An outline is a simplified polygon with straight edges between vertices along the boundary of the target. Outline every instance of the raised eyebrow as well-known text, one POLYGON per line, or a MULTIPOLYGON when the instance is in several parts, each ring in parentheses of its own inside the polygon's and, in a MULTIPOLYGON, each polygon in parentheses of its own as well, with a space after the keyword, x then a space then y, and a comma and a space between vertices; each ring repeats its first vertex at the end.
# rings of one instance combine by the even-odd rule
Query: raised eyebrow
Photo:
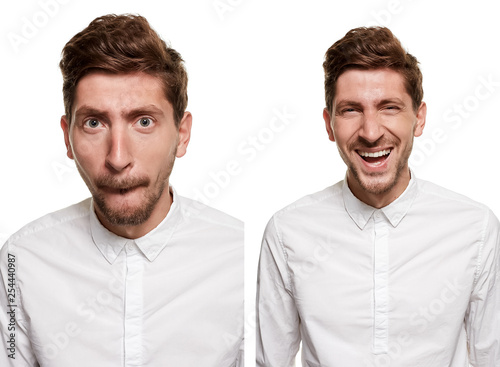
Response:
POLYGON ((86 115, 90 115, 101 118, 102 117, 107 117, 107 114, 103 111, 94 108, 89 106, 84 105, 76 110, 75 113, 75 117, 78 118, 79 116, 86 115))
POLYGON ((163 110, 162 110, 157 107, 153 105, 149 105, 143 107, 135 108, 129 111, 123 112, 123 116, 129 119, 138 117, 142 115, 154 115, 163 117, 165 115, 164 114, 163 110))

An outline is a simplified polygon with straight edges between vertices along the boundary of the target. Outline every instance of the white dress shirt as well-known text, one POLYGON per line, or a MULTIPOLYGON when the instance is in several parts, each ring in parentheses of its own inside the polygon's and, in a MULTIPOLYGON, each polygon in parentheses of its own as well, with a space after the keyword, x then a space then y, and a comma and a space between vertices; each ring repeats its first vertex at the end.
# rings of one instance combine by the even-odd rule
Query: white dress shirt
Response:
POLYGON ((143 237, 133 240, 117 236, 103 227, 94 213, 91 199, 46 216, 26 226, 9 239, 1 251, 2 284, 0 290, 2 344, 0 354, 0 366, 85 367, 130 367, 135 366, 162 367, 222 367, 243 366, 243 227, 240 221, 200 203, 179 196, 173 191, 173 203, 167 216, 156 228, 143 237), (16 323, 14 327, 14 359, 9 358, 10 322, 14 313, 16 323), (9 263, 14 263, 15 285, 9 281, 9 263))
POLYGON ((376 209, 363 203, 352 194, 345 181, 302 199, 276 213, 269 222, 264 235, 259 266, 257 345, 257 365, 269 367, 292 366, 302 340, 302 366, 307 367, 371 367, 375 366, 436 367, 466 367, 468 362, 477 367, 500 367, 500 229, 498 220, 487 207, 428 182, 412 178, 405 192, 396 200, 382 209, 376 209))

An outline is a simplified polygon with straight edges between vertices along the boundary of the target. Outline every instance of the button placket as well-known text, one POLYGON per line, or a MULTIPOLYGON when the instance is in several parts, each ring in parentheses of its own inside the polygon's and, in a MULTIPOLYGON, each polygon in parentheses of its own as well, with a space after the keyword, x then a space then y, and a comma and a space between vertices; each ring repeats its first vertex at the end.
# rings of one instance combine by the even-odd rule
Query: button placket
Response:
POLYGON ((374 216, 374 230, 375 234, 374 249, 374 293, 373 346, 374 354, 383 354, 388 352, 388 271, 389 267, 388 246, 388 225, 387 221, 381 212, 377 211, 374 216))
POLYGON ((143 260, 140 252, 136 247, 135 243, 133 241, 126 243, 126 277, 125 300, 124 331, 124 341, 125 367, 131 367, 142 366, 142 337, 143 293, 143 260))

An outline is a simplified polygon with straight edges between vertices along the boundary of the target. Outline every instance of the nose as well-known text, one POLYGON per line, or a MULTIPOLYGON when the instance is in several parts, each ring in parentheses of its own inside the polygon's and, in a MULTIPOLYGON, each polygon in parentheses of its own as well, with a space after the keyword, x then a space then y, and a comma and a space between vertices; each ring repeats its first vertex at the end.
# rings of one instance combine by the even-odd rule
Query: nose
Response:
POLYGON ((131 153, 131 141, 126 128, 118 125, 111 128, 108 140, 108 150, 106 158, 106 166, 111 170, 117 173, 125 170, 133 164, 133 157, 131 153))
POLYGON ((359 137, 365 140, 370 143, 374 143, 380 139, 384 134, 381 118, 376 111, 365 111, 362 118, 361 122, 361 126, 359 130, 359 137))

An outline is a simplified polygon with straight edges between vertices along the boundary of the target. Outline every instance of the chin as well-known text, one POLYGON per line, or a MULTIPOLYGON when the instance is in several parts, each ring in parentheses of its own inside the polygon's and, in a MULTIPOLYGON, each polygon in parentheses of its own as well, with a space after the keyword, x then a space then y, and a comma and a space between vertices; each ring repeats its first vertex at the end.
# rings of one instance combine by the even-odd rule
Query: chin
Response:
POLYGON ((395 186, 395 182, 384 183, 376 182, 366 182, 361 184, 364 190, 369 193, 375 195, 379 195, 384 194, 388 192, 395 186))
POLYGON ((94 197, 94 201, 102 215, 108 223, 118 226, 135 226, 145 223, 150 217, 157 203, 156 197, 148 197, 144 198, 141 194, 137 197, 130 197, 119 200, 113 199, 115 200, 110 200, 101 196, 94 197))
POLYGON ((371 174, 361 173, 361 175, 355 171, 353 171, 353 176, 363 189, 365 191, 371 194, 378 195, 383 194, 388 192, 395 186, 397 182, 397 178, 395 173, 389 172, 379 173, 375 174, 371 174))
POLYGON ((114 209, 109 207, 102 211, 104 216, 108 222, 114 225, 127 226, 134 226, 142 224, 146 222, 150 218, 152 211, 153 207, 140 207, 130 208, 131 207, 124 208, 114 209))

